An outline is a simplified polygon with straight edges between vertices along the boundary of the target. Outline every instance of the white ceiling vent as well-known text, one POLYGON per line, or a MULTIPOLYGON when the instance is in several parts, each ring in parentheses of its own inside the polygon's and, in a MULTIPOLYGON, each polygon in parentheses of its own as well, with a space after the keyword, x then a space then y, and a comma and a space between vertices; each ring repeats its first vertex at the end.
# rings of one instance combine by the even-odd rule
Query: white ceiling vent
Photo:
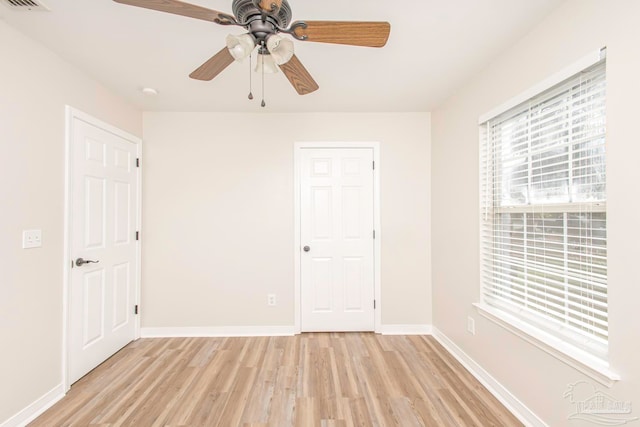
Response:
POLYGON ((41 0, 1 0, 1 2, 7 6, 12 10, 21 11, 51 11, 41 0))

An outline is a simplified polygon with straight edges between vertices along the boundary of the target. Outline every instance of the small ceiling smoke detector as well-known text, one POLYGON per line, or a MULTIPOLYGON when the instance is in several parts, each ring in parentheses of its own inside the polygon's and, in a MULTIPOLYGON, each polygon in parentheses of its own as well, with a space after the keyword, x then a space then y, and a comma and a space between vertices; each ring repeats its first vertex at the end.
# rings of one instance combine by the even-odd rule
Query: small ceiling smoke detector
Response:
POLYGON ((141 89, 141 90, 143 94, 151 96, 155 96, 158 95, 158 91, 156 89, 148 87, 145 87, 141 89))
POLYGON ((51 11, 41 0, 1 0, 1 2, 7 6, 12 10, 21 11, 51 11))

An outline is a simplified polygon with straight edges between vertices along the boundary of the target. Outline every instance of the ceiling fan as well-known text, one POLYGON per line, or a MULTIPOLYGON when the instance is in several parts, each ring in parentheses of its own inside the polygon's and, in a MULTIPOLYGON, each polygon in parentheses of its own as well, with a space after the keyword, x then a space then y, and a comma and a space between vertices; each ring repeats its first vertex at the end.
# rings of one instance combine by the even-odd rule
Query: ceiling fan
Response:
POLYGON ((249 32, 238 36, 232 35, 227 36, 227 45, 189 75, 193 79, 210 81, 236 60, 241 60, 250 55, 257 47, 258 53, 258 71, 267 72, 277 70, 276 66, 282 70, 298 94, 305 95, 315 91, 320 87, 295 55, 292 40, 281 35, 286 34, 300 41, 316 42, 368 47, 383 47, 387 42, 390 32, 390 24, 386 22, 324 21, 298 21, 291 23, 292 12, 287 0, 233 0, 232 7, 233 15, 176 0, 113 0, 120 3, 180 15, 212 22, 221 25, 233 25, 243 27, 249 32))

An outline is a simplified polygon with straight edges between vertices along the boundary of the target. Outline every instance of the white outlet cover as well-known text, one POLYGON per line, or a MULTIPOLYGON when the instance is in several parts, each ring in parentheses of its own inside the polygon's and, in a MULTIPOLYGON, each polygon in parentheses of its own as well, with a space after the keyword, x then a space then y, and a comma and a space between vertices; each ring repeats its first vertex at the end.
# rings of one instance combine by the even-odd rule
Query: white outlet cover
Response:
POLYGON ((24 249, 33 248, 37 248, 42 246, 42 231, 38 229, 32 230, 24 230, 22 238, 22 246, 24 249))

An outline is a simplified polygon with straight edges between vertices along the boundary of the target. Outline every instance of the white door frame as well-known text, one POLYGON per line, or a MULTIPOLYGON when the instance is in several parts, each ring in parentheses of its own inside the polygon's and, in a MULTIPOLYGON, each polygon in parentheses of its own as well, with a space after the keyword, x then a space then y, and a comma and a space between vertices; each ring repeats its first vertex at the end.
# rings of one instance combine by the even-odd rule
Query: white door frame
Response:
MULTIPOLYGON (((72 198, 73 186, 72 178, 73 164, 73 152, 72 147, 74 134, 73 129, 74 120, 78 119, 111 133, 136 145, 137 158, 141 158, 142 150, 142 140, 137 137, 119 129, 92 116, 67 105, 65 109, 65 190, 63 273, 63 315, 62 370, 63 387, 65 393, 70 389, 68 357, 69 357, 70 314, 71 264, 73 260, 71 252, 71 232, 73 220, 72 198)), ((135 304, 139 304, 140 300, 141 265, 141 242, 139 239, 136 246, 136 259, 137 273, 134 284, 136 299, 135 304)), ((141 232, 141 209, 142 193, 141 182, 141 166, 137 171, 138 196, 137 201, 136 230, 141 232)), ((140 316, 135 316, 135 332, 134 336, 137 340, 140 336, 140 316)))
POLYGON ((379 334, 381 330, 382 306, 383 308, 381 289, 381 243, 382 233, 380 219, 380 142, 295 142, 294 147, 294 305, 295 321, 294 328, 296 334, 301 334, 301 205, 301 181, 300 177, 301 165, 301 149, 340 149, 369 148, 373 150, 373 156, 375 164, 373 189, 374 195, 374 227, 375 231, 374 248, 374 291, 376 306, 374 313, 374 331, 379 334))

